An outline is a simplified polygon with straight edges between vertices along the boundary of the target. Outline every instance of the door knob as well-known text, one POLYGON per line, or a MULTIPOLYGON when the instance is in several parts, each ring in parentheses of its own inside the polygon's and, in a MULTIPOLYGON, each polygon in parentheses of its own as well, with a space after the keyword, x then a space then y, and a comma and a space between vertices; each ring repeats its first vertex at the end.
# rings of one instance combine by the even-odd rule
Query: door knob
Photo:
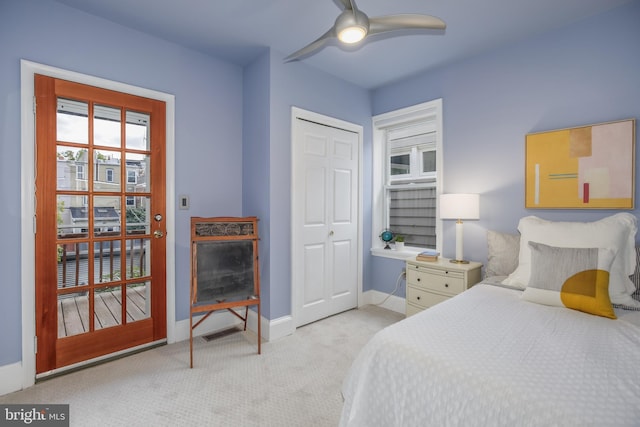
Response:
POLYGON ((153 234, 154 234, 154 237, 158 239, 163 237, 164 235, 164 233, 160 230, 155 230, 153 234))
POLYGON ((332 229, 329 233, 329 236, 333 236, 334 235, 334 231, 332 229))

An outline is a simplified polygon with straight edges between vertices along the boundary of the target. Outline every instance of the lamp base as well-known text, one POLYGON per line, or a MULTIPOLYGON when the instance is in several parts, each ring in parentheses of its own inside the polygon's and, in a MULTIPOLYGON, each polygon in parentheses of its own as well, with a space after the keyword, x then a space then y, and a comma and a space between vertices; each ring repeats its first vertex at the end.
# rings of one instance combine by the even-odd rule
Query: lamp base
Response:
POLYGON ((451 259, 450 261, 451 263, 462 264, 469 264, 469 261, 467 260, 461 260, 451 259))

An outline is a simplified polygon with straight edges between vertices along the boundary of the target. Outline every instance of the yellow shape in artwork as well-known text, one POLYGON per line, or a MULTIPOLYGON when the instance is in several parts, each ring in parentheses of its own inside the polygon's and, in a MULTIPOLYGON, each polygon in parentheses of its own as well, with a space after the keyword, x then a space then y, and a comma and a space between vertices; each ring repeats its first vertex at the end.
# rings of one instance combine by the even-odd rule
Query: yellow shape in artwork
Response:
POLYGON ((580 128, 570 129, 570 147, 569 156, 574 158, 581 157, 587 157, 592 155, 592 133, 590 127, 582 127, 580 128))
POLYGON ((528 167, 526 180, 527 184, 527 206, 536 206, 534 199, 536 192, 539 196, 539 200, 543 206, 557 206, 565 204, 569 201, 573 205, 577 205, 580 201, 577 189, 578 165, 579 158, 570 156, 570 130, 566 130, 550 133, 527 135, 527 165, 539 165, 537 177, 535 167, 528 167), (534 187, 537 182, 538 188, 537 193, 534 187))

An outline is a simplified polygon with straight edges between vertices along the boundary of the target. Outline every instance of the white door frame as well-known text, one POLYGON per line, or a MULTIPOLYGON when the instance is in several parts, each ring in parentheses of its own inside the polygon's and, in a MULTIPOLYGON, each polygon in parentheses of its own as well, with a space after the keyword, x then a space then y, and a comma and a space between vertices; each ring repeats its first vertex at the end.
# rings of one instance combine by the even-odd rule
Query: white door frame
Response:
POLYGON ((21 207, 22 219, 21 223, 22 341, 22 389, 35 385, 36 372, 35 355, 35 213, 35 156, 34 75, 39 74, 139 96, 164 101, 166 105, 166 237, 166 263, 167 343, 175 342, 175 163, 175 99, 173 95, 125 84, 49 66, 21 59, 21 207))
MULTIPOLYGON (((305 120, 332 127, 356 133, 358 136, 358 183, 357 187, 358 195, 358 199, 357 203, 358 211, 356 216, 358 221, 357 234, 357 305, 360 306, 363 300, 362 296, 363 266, 363 222, 363 127, 359 125, 328 116, 302 109, 294 106, 291 111, 291 192, 292 196, 291 203, 291 238, 290 247, 294 248, 294 243, 299 238, 293 218, 299 213, 295 211, 295 197, 298 184, 293 176, 295 158, 294 157, 294 149, 297 121, 299 119, 305 120)), ((298 268, 294 262, 296 258, 292 250, 291 257, 291 310, 293 322, 295 326, 298 313, 298 300, 300 297, 297 286, 292 282, 296 276, 294 269, 298 268)))

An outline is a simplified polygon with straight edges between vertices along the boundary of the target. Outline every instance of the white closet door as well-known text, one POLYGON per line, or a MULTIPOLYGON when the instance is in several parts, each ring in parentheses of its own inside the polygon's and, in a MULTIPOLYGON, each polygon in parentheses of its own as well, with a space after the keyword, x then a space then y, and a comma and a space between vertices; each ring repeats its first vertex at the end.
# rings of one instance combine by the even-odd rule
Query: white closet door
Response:
POLYGON ((355 307, 358 300, 358 247, 359 135, 355 132, 304 120, 296 119, 293 138, 293 178, 294 182, 293 237, 293 279, 296 326, 300 326, 355 307))

